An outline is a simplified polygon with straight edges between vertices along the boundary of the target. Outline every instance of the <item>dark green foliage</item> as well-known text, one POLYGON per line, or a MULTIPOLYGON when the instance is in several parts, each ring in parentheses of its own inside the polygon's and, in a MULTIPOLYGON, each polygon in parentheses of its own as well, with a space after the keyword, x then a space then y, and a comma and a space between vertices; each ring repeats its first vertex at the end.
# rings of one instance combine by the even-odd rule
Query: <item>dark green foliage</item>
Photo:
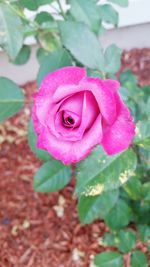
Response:
POLYGON ((115 267, 113 266, 119 267, 123 267, 123 258, 121 254, 116 252, 103 252, 103 253, 96 255, 95 260, 94 262, 97 267, 115 267))
POLYGON ((21 107, 22 109, 24 102, 24 98, 23 94, 20 89, 15 83, 8 79, 3 77, 0 77, 0 121, 2 121, 10 117, 20 110, 21 107))
POLYGON ((28 130, 28 142, 30 147, 33 152, 34 153, 35 153, 37 157, 44 161, 47 161, 51 159, 51 158, 50 154, 47 154, 49 153, 41 149, 38 149, 36 145, 37 139, 37 137, 34 131, 32 120, 29 121, 28 130))
POLYGON ((68 183, 71 179, 71 167, 69 166, 65 166, 61 163, 60 162, 55 160, 51 160, 42 165, 38 170, 34 177, 34 187, 37 192, 53 192, 57 191, 61 189, 66 185, 68 184, 68 183))

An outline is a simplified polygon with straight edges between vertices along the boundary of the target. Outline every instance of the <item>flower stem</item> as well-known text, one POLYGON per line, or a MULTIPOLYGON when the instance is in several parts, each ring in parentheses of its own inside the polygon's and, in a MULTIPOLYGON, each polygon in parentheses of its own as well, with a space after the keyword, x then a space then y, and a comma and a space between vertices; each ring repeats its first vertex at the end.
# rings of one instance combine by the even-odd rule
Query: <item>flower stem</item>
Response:
POLYGON ((60 13, 65 20, 66 18, 66 16, 64 11, 60 0, 57 0, 58 5, 60 10, 60 13))

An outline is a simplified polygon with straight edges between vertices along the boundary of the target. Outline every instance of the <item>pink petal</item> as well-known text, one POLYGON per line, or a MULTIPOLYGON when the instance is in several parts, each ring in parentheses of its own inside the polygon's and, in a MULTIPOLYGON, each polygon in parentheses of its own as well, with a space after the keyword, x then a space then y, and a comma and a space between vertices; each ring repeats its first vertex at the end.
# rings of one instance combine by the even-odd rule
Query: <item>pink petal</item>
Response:
MULTIPOLYGON (((63 102, 62 103, 60 108, 60 112, 56 114, 55 124, 56 132, 60 134, 60 138, 62 138, 62 140, 73 141, 81 140, 82 137, 85 131, 86 131, 91 127, 99 113, 99 109, 96 101, 94 97, 91 92, 85 91, 83 96, 83 92, 77 93, 72 96, 63 102), (78 115, 78 118, 80 118, 80 126, 79 124, 77 128, 71 128, 73 129, 66 127, 63 126, 61 116, 62 116, 61 111, 74 112, 75 115, 78 115)), ((75 121, 76 119, 74 115, 75 121)))
POLYGON ((101 142, 103 134, 102 129, 101 119, 101 115, 99 113, 99 115, 91 128, 86 132, 81 140, 73 144, 73 146, 70 152, 72 155, 72 162, 74 163, 84 159, 91 151, 95 146, 101 142))
MULTIPOLYGON (((58 87, 53 96, 53 101, 57 103, 63 98, 67 96, 68 96, 68 94, 72 95, 78 92, 85 91, 90 91, 94 96, 96 100, 99 107, 100 111, 102 114, 107 123, 111 125, 115 121, 116 117, 116 104, 114 94, 114 90, 113 90, 107 86, 106 86, 105 82, 104 82, 98 78, 87 78, 89 77, 82 79, 79 85, 78 86, 74 85, 72 85, 62 86, 58 87)), ((114 89, 114 85, 113 83, 113 87, 114 89)))
POLYGON ((117 80, 105 79, 107 80, 103 80, 103 82, 105 85, 109 90, 113 90, 115 92, 119 89, 120 85, 120 84, 117 80))
MULTIPOLYGON (((116 118, 116 105, 115 100, 114 93, 110 88, 106 86, 104 81, 99 79, 100 78, 87 78, 86 81, 88 84, 88 86, 92 93, 94 94, 95 98, 96 99, 100 109, 100 111, 104 119, 106 120, 107 124, 108 124, 112 125, 116 118)), ((83 84, 82 80, 81 83, 83 84)), ((87 84, 83 85, 86 86, 86 85, 87 84)))
POLYGON ((65 141, 76 141, 81 139, 83 134, 83 131, 79 130, 79 128, 70 128, 63 125, 61 119, 61 117, 62 115, 60 111, 56 116, 55 123, 56 132, 58 133, 58 138, 65 141))
POLYGON ((37 106, 33 105, 32 110, 32 117, 33 125, 34 129, 37 134, 41 134, 40 133, 42 130, 42 125, 40 124, 36 115, 36 107, 37 106))
POLYGON ((43 126, 45 125, 46 127, 47 123, 46 116, 48 112, 50 103, 50 98, 47 97, 46 99, 45 96, 44 96, 40 94, 36 93, 36 95, 34 97, 34 104, 36 111, 36 115, 38 119, 43 126))
POLYGON ((90 128, 94 122, 96 118, 99 114, 100 112, 97 102, 94 97, 92 93, 89 91, 85 91, 85 93, 84 93, 86 97, 85 99, 86 101, 86 105, 84 113, 85 113, 85 118, 86 130, 90 128))
POLYGON ((55 91, 60 85, 64 85, 73 84, 77 85, 80 81, 82 79, 86 76, 86 71, 84 68, 76 67, 71 67, 73 66, 69 67, 62 68, 51 73, 46 76, 42 82, 39 91, 34 94, 34 101, 37 108, 36 107, 37 112, 37 116, 39 120, 43 125, 47 125, 47 119, 46 114, 48 113, 49 109, 52 104, 52 97, 55 91))
POLYGON ((75 94, 74 95, 69 97, 65 100, 62 103, 60 107, 60 111, 65 110, 63 111, 67 110, 65 111, 70 111, 77 114, 80 118, 82 114, 83 99, 84 95, 83 97, 83 92, 80 92, 75 94))
POLYGON ((84 96, 82 92, 80 92, 63 100, 60 106, 59 113, 58 112, 55 118, 55 128, 56 132, 60 134, 60 138, 62 138, 62 140, 72 141, 76 141, 81 139, 84 132, 85 128, 81 127, 77 128, 72 128, 64 127, 64 126, 61 119, 62 111, 70 113, 75 114, 74 119, 79 118, 78 122, 81 122, 82 117, 82 113, 83 103, 84 96))
POLYGON ((60 160, 65 164, 69 164, 77 162, 81 160, 87 156, 93 148, 93 147, 99 143, 102 138, 102 137, 101 116, 99 115, 96 120, 94 124, 89 131, 86 132, 82 140, 75 142, 68 142, 55 137, 55 136, 48 131, 48 129, 44 128, 43 129, 42 134, 38 135, 38 140, 37 144, 38 148, 46 149, 54 158, 60 160))
POLYGON ((63 161, 65 165, 67 161, 66 159, 70 158, 70 156, 69 154, 71 149, 72 143, 70 142, 65 141, 60 139, 61 138, 56 138, 47 128, 43 128, 43 132, 39 135, 38 136, 37 147, 43 149, 47 150, 54 158, 63 161))
POLYGON ((119 97, 120 96, 116 96, 117 106, 117 110, 118 114, 117 118, 115 122, 111 127, 103 125, 103 138, 101 143, 104 149, 107 153, 108 155, 112 155, 120 152, 128 148, 134 136, 135 132, 135 127, 132 116, 131 116, 129 111, 127 107, 124 104, 119 97))
POLYGON ((77 85, 86 75, 86 71, 84 68, 72 66, 67 67, 61 68, 47 75, 42 82, 40 87, 39 92, 41 94, 52 95, 55 91, 60 85, 65 85, 70 84, 70 85, 74 84, 77 85))

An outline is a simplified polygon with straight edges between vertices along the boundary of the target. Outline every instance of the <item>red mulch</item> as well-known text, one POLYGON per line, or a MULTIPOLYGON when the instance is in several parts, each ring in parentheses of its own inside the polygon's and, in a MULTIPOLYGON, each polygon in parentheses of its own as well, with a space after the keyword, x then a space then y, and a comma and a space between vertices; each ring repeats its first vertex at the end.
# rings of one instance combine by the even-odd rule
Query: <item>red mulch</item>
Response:
POLYGON ((138 80, 140 86, 149 85, 150 85, 150 49, 146 48, 144 49, 132 49, 132 50, 128 52, 124 52, 122 59, 122 64, 121 71, 130 68, 135 75, 137 76, 138 80))
MULTIPOLYGON (((72 194, 75 182, 75 179, 63 190, 58 193, 48 194, 41 194, 34 192, 32 183, 34 174, 41 163, 31 151, 27 143, 27 126, 29 117, 31 96, 36 87, 35 81, 23 86, 26 97, 26 107, 17 115, 0 125, 0 199, 0 267, 93 267, 91 263, 93 256, 96 253, 111 249, 112 248, 105 248, 101 243, 101 238, 108 230, 103 221, 98 221, 90 225, 82 226, 79 222, 76 209, 77 200, 73 198, 72 194)), ((122 61, 123 62, 122 69, 131 68, 138 77, 140 86, 150 84, 150 49, 143 49, 141 50, 135 49, 124 53, 122 61)), ((139 243, 139 248, 146 252, 146 246, 139 243)), ((126 266, 130 266, 126 261, 126 266)))

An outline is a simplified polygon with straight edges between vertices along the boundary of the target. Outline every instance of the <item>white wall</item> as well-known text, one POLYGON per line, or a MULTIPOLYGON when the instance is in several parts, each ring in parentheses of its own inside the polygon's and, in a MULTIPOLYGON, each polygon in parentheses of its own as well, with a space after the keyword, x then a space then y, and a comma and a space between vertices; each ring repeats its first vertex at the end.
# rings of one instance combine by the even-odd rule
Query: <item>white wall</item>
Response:
POLYGON ((11 79, 17 83, 17 84, 22 85, 28 81, 30 81, 35 80, 38 72, 39 66, 38 62, 36 58, 36 46, 32 46, 32 51, 30 59, 26 64, 18 66, 11 63, 10 63, 7 55, 1 51, 0 54, 0 76, 3 76, 8 78, 11 79))
POLYGON ((150 48, 150 23, 145 23, 147 24, 141 24, 124 27, 119 28, 115 29, 111 29, 105 33, 104 34, 100 39, 103 47, 105 48, 109 45, 113 43, 114 43, 119 47, 122 49, 129 50, 133 48, 150 48))
MULTIPOLYGON (((150 47, 150 0, 130 0, 129 8, 118 8, 120 15, 120 21, 118 29, 110 29, 101 39, 102 44, 105 49, 108 45, 112 43, 116 43, 120 48, 129 50, 136 47, 137 48, 150 47)), ((6 54, 0 51, 0 76, 4 76, 9 78, 13 80, 17 83, 21 85, 28 81, 36 79, 37 74, 39 67, 36 57, 36 46, 34 45, 32 50, 32 54, 30 59, 28 63, 22 66, 17 66, 10 63, 6 54)), ((34 40, 32 39, 27 40, 30 44, 34 44, 34 40)), ((33 15, 31 11, 30 16, 33 15)), ((106 0, 100 0, 104 2, 106 0)))
MULTIPOLYGON (((114 5, 117 10, 119 13, 119 27, 124 27, 138 24, 150 22, 150 0, 129 0, 129 6, 126 8, 119 7, 118 5, 114 5)), ((106 0, 101 0, 104 2, 106 2, 106 0)))

